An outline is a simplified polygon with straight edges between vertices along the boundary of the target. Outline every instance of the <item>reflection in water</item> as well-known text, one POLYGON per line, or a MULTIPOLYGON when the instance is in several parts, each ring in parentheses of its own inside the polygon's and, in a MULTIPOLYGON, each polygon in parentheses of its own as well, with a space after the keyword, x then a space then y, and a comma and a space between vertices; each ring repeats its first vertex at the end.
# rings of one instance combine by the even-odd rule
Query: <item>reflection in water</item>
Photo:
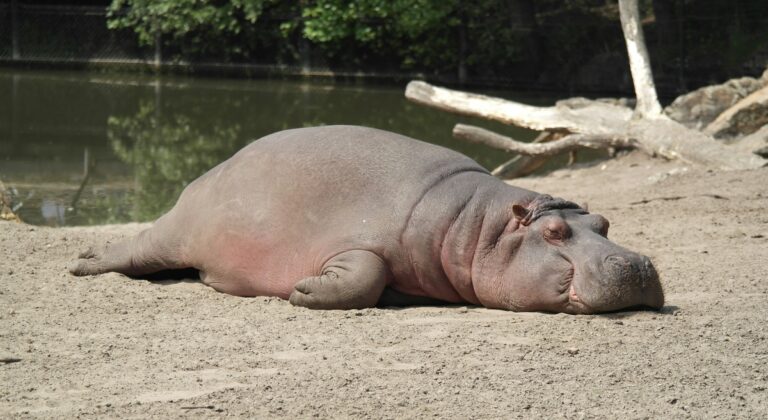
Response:
MULTIPOLYGON (((281 129, 328 124, 352 124, 370 126, 400 133, 461 151, 489 168, 501 163, 507 156, 491 149, 454 140, 449 134, 456 121, 479 125, 522 139, 530 139, 536 133, 475 119, 463 118, 409 103, 403 98, 403 86, 386 87, 265 80, 232 80, 114 75, 83 72, 0 71, 0 179, 18 190, 22 205, 19 214, 26 222, 51 225, 116 223, 151 220, 169 209, 187 184, 253 140, 281 129), (87 149, 95 162, 79 196, 89 162, 83 153, 87 149)), ((514 94, 514 99, 536 103, 514 94)))
POLYGON ((238 140, 240 136, 240 127, 237 123, 223 127, 219 121, 207 120, 194 115, 174 114, 161 118, 153 102, 143 102, 135 116, 125 117, 110 117, 108 121, 108 138, 116 156, 124 162, 132 166, 135 179, 139 186, 134 196, 133 219, 138 220, 151 220, 158 217, 171 207, 187 184, 232 154, 238 147, 238 140))
POLYGON ((66 213, 67 207, 60 201, 48 199, 43 199, 40 209, 42 217, 46 221, 48 225, 62 225, 66 224, 66 213))

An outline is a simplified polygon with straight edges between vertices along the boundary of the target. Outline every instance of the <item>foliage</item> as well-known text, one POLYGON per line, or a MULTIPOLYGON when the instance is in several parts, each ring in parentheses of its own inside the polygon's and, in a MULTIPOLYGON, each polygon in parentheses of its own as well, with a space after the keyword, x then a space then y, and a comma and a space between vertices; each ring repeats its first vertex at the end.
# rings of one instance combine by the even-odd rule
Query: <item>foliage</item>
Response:
POLYGON ((384 43, 387 38, 406 39, 414 39, 425 33, 442 26, 455 26, 459 21, 451 15, 455 10, 459 0, 396 0, 392 1, 382 0, 314 0, 301 11, 304 23, 303 33, 306 38, 317 43, 333 43, 349 38, 362 43, 384 43))
MULTIPOLYGON (((129 28, 135 31, 141 44, 152 45, 158 35, 169 38, 167 42, 187 42, 200 52, 208 52, 224 46, 219 42, 228 36, 242 32, 245 27, 255 24, 268 4, 274 3, 274 0, 232 0, 221 2, 215 2, 204 0, 113 0, 108 12, 108 28, 113 29, 122 29, 129 28)), ((237 51, 239 47, 234 46, 225 48, 233 48, 237 51)))
MULTIPOLYGON (((504 78, 527 84, 539 82, 549 87, 595 84, 615 88, 623 83, 626 61, 616 2, 599 0, 478 0, 469 3, 456 0, 230 0, 111 0, 108 26, 113 29, 134 30, 143 45, 151 45, 161 34, 166 58, 178 57, 192 61, 202 58, 208 61, 225 60, 262 64, 282 64, 382 72, 419 71, 432 75, 454 77, 465 69, 471 80, 504 78)), ((726 2, 715 0, 641 0, 640 4, 649 48, 654 59, 655 74, 662 85, 672 76, 682 80, 682 70, 703 73, 699 79, 704 82, 744 73, 744 65, 765 52, 764 40, 768 38, 768 10, 761 0, 726 2)))

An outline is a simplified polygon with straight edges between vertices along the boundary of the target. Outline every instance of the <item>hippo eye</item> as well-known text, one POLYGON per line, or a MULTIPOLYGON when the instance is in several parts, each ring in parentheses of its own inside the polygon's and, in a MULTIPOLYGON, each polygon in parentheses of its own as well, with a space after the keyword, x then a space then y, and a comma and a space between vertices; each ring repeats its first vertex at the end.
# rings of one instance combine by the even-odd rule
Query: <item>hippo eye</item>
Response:
POLYGON ((558 225, 545 228, 543 234, 545 239, 552 241, 562 241, 566 239, 569 235, 569 231, 567 227, 562 225, 558 225))
POLYGON ((544 234, 545 238, 555 240, 560 240, 562 239, 562 235, 556 230, 546 228, 544 232, 544 234))

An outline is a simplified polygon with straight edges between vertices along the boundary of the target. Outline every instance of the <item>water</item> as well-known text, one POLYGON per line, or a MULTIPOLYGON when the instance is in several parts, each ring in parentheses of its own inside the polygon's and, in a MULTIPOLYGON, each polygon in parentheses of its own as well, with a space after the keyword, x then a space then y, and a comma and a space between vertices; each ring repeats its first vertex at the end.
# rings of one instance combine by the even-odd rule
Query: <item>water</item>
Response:
MULTIPOLYGON (((51 225, 84 225, 153 220, 171 207, 184 187, 191 181, 253 140, 270 133, 289 128, 331 124, 357 124, 389 130, 458 150, 490 169, 511 157, 501 152, 451 139, 451 128, 458 122, 480 125, 523 140, 534 138, 535 132, 476 119, 460 117, 411 103, 404 99, 404 86, 375 86, 275 80, 240 80, 50 71, 0 70, 0 179, 13 194, 17 214, 27 223, 51 225)), ((539 95, 492 92, 497 95, 533 104, 551 104, 555 98, 539 95)))

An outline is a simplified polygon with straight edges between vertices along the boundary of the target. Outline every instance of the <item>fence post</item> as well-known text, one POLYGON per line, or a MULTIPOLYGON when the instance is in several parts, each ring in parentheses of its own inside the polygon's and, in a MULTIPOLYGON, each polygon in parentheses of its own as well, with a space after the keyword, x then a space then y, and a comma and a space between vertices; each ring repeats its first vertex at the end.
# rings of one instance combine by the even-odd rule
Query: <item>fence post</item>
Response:
POLYGON ((467 65, 466 61, 467 49, 467 30, 466 32, 467 21, 466 17, 462 10, 461 21, 459 27, 459 42, 458 63, 457 76, 459 85, 464 85, 467 80, 467 65))
POLYGON ((17 60, 20 58, 19 45, 19 35, 18 12, 18 0, 11 0, 11 21, 12 43, 12 60, 17 60))
POLYGON ((18 139, 19 137, 19 106, 18 108, 19 84, 20 76, 18 73, 14 73, 12 77, 11 92, 11 116, 10 127, 11 143, 15 148, 19 143, 18 139))
POLYGON ((309 73, 311 67, 310 50, 310 46, 308 41, 302 35, 299 41, 299 53, 300 57, 301 69, 302 73, 305 74, 309 73))
POLYGON ((162 46, 161 39, 161 35, 159 31, 157 31, 155 35, 155 42, 154 63, 156 68, 159 69, 162 62, 162 51, 161 44, 162 46))

